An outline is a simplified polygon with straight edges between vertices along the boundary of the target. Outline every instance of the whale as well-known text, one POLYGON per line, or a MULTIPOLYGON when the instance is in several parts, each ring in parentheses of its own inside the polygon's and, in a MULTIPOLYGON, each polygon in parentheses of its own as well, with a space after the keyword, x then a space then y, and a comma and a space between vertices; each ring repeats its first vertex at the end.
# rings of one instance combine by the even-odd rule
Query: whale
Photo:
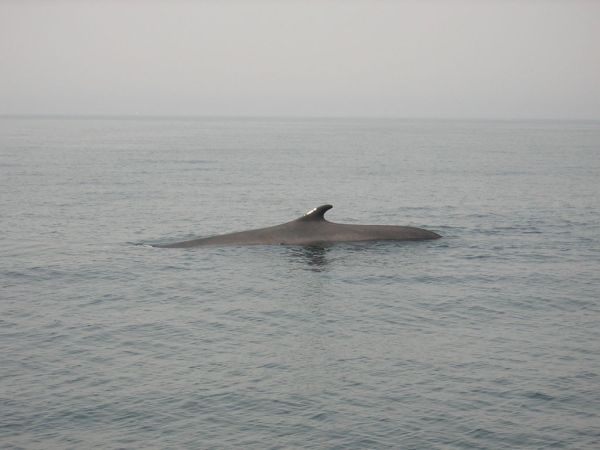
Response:
POLYGON ((225 234, 173 243, 157 244, 151 246, 159 248, 184 248, 204 246, 269 245, 280 245, 313 246, 347 242, 384 241, 415 241, 437 239, 441 236, 435 232, 415 227, 390 225, 365 225, 337 223, 326 220, 324 214, 334 206, 326 204, 312 209, 302 216, 289 222, 269 227, 225 234))

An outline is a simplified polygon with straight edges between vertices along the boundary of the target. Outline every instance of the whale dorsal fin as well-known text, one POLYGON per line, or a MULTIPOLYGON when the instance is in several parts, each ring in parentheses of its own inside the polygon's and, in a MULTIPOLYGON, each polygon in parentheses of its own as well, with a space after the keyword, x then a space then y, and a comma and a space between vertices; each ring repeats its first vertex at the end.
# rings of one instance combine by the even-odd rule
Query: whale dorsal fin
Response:
POLYGON ((306 221, 324 221, 324 214, 330 209, 334 207, 330 204, 326 204, 317 207, 309 211, 297 220, 306 221))

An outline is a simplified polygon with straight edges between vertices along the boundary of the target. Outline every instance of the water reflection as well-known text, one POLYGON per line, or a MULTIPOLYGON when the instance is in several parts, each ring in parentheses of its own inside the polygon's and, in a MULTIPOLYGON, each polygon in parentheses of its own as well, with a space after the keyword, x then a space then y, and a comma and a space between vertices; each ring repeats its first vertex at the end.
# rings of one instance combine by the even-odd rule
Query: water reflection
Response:
POLYGON ((300 260, 308 265, 308 269, 316 272, 320 272, 326 269, 326 267, 330 262, 326 255, 330 250, 327 246, 312 245, 314 246, 290 247, 288 248, 288 252, 292 260, 300 260))

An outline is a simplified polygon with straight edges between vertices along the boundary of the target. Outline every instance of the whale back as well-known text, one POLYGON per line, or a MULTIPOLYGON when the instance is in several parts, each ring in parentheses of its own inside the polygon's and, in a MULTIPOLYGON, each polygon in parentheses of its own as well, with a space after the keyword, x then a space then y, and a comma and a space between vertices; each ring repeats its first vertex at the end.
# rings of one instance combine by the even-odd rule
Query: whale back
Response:
POLYGON ((436 239, 441 236, 433 232, 413 227, 386 225, 369 225, 343 224, 326 221, 324 214, 334 206, 326 204, 315 208, 293 221, 269 227, 225 234, 169 244, 155 245, 156 247, 169 248, 180 248, 209 245, 255 245, 260 244, 309 245, 338 242, 354 242, 378 240, 413 240, 436 239))

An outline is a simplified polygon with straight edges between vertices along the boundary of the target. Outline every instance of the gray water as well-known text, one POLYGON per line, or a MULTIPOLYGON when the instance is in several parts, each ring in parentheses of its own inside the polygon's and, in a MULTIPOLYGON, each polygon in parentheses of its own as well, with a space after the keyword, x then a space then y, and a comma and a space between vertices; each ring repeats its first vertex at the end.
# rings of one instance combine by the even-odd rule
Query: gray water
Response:
POLYGON ((0 123, 1 248, 0 263, 0 446, 7 448, 246 448, 362 449, 367 448, 600 448, 600 123, 481 121, 55 118, 1 118, 0 123), (441 233, 444 238, 431 242, 350 244, 321 247, 268 246, 161 250, 145 245, 283 223, 325 202, 335 206, 326 216, 334 222, 415 225, 441 233))

